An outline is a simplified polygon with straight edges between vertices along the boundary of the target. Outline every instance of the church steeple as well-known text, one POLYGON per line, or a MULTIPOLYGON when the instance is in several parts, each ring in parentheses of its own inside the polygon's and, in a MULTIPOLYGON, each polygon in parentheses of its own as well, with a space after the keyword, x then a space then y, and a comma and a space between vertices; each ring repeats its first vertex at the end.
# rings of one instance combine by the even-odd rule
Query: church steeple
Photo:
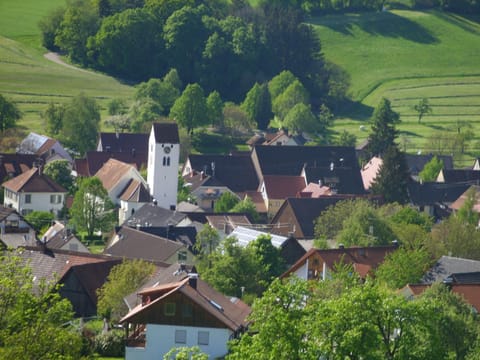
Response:
POLYGON ((157 202, 158 206, 168 209, 175 209, 177 196, 180 147, 179 141, 178 128, 177 123, 154 123, 149 136, 148 155, 147 180, 150 193, 157 202))

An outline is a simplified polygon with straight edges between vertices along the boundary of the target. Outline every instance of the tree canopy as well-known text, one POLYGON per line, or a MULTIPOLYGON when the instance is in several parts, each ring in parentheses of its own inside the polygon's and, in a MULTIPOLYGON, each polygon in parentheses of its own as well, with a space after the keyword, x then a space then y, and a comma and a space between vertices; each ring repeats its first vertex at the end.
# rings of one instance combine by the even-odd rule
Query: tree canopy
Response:
POLYGON ((198 84, 188 84, 180 97, 176 99, 170 111, 170 117, 174 119, 179 125, 187 129, 187 133, 191 134, 194 128, 208 124, 207 105, 203 90, 198 84))
POLYGON ((7 99, 2 95, 0 93, 0 133, 4 134, 6 130, 15 126, 16 121, 20 119, 22 115, 15 103, 7 99))
POLYGON ((383 97, 382 99, 374 111, 371 121, 371 131, 368 138, 368 144, 367 148, 370 156, 375 156, 382 155, 389 147, 393 145, 398 133, 395 127, 400 121, 399 115, 392 110, 390 101, 383 97))

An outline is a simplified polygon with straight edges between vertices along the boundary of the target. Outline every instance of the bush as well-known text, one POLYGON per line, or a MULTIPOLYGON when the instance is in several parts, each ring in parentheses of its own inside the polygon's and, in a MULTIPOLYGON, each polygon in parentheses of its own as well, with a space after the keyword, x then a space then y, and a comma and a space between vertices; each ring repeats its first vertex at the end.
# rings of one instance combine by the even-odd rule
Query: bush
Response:
POLYGON ((100 356, 115 357, 123 357, 125 352, 124 334, 122 330, 112 330, 105 333, 96 336, 95 341, 95 350, 100 356))
POLYGON ((209 133, 203 129, 193 133, 191 143, 195 149, 199 150, 207 148, 212 149, 223 149, 229 151, 232 147, 232 139, 228 136, 213 133, 209 133))

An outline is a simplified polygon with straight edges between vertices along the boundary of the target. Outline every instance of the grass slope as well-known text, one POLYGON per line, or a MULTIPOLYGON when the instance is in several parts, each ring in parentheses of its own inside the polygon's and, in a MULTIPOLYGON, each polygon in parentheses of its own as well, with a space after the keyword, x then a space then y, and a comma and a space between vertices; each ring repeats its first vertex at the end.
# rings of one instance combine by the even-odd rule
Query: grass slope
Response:
POLYGON ((108 101, 113 98, 121 98, 130 99, 133 93, 133 88, 122 83, 113 78, 97 73, 68 68, 45 59, 42 55, 47 51, 40 46, 40 33, 37 25, 39 20, 52 9, 64 4, 64 0, 24 0, 20 1, 2 0, 0 4, 0 11, 2 18, 0 25, 0 94, 15 101, 23 113, 23 118, 19 121, 20 125, 30 130, 43 132, 43 122, 40 115, 50 102, 61 103, 82 92, 97 100, 102 109, 102 114, 105 115, 108 101))
POLYGON ((452 14, 435 11, 424 12, 405 10, 395 10, 390 12, 338 15, 326 16, 312 20, 321 39, 323 52, 326 58, 340 66, 349 74, 351 81, 350 91, 353 100, 357 101, 356 105, 339 111, 341 119, 336 122, 336 130, 345 129, 356 134, 360 140, 366 138, 367 132, 361 131, 359 125, 370 117, 371 113, 381 97, 390 98, 393 108, 401 114, 402 123, 399 127, 403 134, 408 151, 429 150, 425 148, 425 138, 437 130, 448 129, 458 121, 468 121, 473 123, 476 134, 480 128, 480 71, 478 60, 480 56, 480 26, 477 22, 452 14), (428 98, 433 110, 433 114, 426 116, 419 125, 417 115, 412 107, 423 97, 428 98))

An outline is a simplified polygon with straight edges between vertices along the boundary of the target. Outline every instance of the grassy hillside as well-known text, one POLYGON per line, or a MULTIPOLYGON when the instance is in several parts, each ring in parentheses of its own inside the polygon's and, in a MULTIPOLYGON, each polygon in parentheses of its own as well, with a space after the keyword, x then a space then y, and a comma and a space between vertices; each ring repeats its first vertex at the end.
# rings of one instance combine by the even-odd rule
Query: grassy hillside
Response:
POLYGON ((16 102, 24 115, 19 124, 27 129, 42 132, 43 125, 40 114, 50 102, 61 103, 82 92, 97 99, 104 113, 108 102, 112 98, 130 98, 133 92, 132 88, 110 77, 100 74, 66 67, 55 63, 44 58, 45 49, 40 47, 40 33, 37 26, 39 19, 48 13, 51 9, 63 4, 64 0, 21 0, 23 1, 4 0, 0 2, 0 11, 2 18, 0 25, 0 93, 16 102))
POLYGON ((351 80, 350 95, 358 104, 339 111, 341 119, 337 121, 337 129, 346 129, 354 133, 361 139, 368 135, 360 130, 359 125, 369 118, 373 109, 382 96, 390 99, 395 110, 400 113, 402 121, 401 129, 406 140, 408 151, 429 150, 424 148, 424 139, 437 129, 447 129, 459 121, 469 121, 473 123, 475 130, 480 130, 480 69, 479 65, 480 51, 480 23, 456 15, 435 11, 424 12, 403 10, 395 10, 390 12, 358 14, 335 15, 312 19, 320 36, 325 57, 340 66, 349 74, 351 80), (413 106, 423 97, 428 99, 434 111, 419 124, 413 106))

